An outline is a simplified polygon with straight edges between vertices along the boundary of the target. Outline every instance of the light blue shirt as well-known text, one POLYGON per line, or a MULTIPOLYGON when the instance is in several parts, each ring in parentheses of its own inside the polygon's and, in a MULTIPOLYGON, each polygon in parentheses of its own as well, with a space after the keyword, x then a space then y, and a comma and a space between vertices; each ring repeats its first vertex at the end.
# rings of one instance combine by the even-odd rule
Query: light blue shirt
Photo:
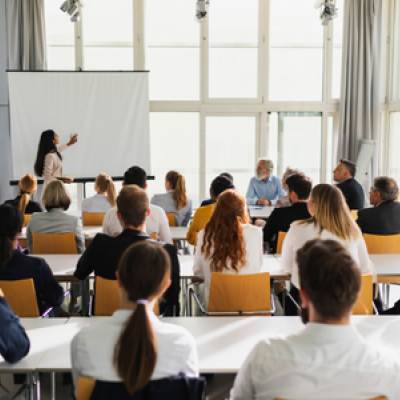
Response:
POLYGON ((286 192, 282 188, 281 180, 277 177, 273 175, 270 175, 267 181, 259 180, 255 177, 251 178, 248 189, 246 193, 246 200, 249 205, 255 205, 260 198, 264 197, 271 202, 271 206, 275 206, 277 200, 282 197, 286 196, 286 192))

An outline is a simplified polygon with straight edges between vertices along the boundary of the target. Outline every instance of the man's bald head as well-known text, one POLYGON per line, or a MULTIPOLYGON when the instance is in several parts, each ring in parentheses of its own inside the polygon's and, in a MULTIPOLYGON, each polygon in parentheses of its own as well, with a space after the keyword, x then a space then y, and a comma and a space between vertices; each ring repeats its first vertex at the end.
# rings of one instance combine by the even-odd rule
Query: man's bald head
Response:
POLYGON ((373 184, 373 189, 374 193, 379 192, 380 196, 383 201, 393 201, 397 199, 399 192, 398 186, 396 181, 392 178, 386 176, 376 177, 373 184))

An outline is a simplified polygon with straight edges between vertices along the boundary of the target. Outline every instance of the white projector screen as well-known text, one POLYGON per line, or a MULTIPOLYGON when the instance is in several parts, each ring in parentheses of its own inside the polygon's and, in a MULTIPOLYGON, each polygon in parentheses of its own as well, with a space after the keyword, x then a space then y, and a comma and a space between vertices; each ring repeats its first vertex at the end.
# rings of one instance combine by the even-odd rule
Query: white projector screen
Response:
POLYGON ((131 165, 140 165, 150 175, 150 156, 148 72, 70 72, 8 72, 13 178, 18 179, 27 173, 32 173, 41 133, 48 129, 52 129, 60 136, 60 145, 68 142, 71 133, 78 132, 78 142, 63 152, 63 174, 85 177, 94 177, 102 171, 112 176, 121 176, 131 165))

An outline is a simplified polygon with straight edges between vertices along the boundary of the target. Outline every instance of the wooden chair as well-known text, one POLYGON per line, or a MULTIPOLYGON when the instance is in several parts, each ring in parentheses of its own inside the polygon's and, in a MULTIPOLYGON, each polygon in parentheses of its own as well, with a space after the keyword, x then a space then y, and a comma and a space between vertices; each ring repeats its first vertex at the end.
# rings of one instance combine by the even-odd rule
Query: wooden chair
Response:
POLYGON ((282 250, 283 242, 285 238, 287 233, 285 232, 279 231, 278 234, 278 236, 276 248, 276 252, 277 254, 281 254, 282 250))
POLYGON ((367 249, 369 254, 400 254, 400 234, 390 235, 378 235, 364 234, 363 237, 365 241, 367 249))
POLYGON ((90 398, 94 389, 96 382, 96 380, 83 377, 79 377, 78 379, 77 390, 77 400, 90 400, 90 398))
MULTIPOLYGON (((365 399, 368 400, 387 400, 387 397, 383 396, 378 396, 380 397, 376 397, 371 399, 365 399)), ((286 399, 278 398, 273 399, 276 400, 284 400, 286 399)))
POLYGON ((169 225, 170 227, 174 227, 176 226, 175 221, 175 214, 172 212, 168 213, 166 213, 168 219, 169 225))
POLYGON ((270 277, 269 273, 234 275, 230 274, 213 272, 211 278, 209 301, 208 311, 204 310, 196 294, 193 289, 189 289, 189 300, 191 300, 190 294, 194 297, 202 313, 210 316, 223 315, 229 316, 248 315, 272 315, 275 311, 275 306, 274 299, 270 292, 270 277))
POLYGON ((32 214, 25 214, 24 216, 24 220, 23 227, 26 227, 28 225, 31 218, 32 214))
POLYGON ((353 309, 353 315, 373 315, 374 311, 373 298, 373 278, 372 274, 362 275, 362 282, 361 291, 353 309))
POLYGON ((32 254, 77 254, 77 248, 76 244, 75 235, 73 232, 58 234, 49 234, 34 232, 33 235, 33 248, 32 254))
POLYGON ((157 235, 154 231, 153 233, 150 233, 149 235, 153 240, 157 240, 157 235))
POLYGON ((83 226, 101 226, 103 222, 104 216, 105 218, 105 213, 83 213, 83 226))
POLYGON ((13 312, 20 317, 25 317, 36 318, 40 316, 37 303, 37 299, 33 279, 28 279, 19 280, 11 281, 0 281, 0 287, 4 293, 5 297, 13 312))
POLYGON ((352 216, 355 221, 358 219, 358 210, 354 209, 352 210, 350 210, 352 216))

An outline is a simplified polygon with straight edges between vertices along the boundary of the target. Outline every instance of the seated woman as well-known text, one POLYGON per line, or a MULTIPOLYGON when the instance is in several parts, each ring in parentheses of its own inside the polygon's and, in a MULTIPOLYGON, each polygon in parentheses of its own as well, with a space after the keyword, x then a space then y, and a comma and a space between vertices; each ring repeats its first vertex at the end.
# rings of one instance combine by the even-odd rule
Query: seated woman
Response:
POLYGON ((188 199, 186 193, 185 178, 179 173, 175 171, 169 171, 166 176, 165 181, 165 188, 168 193, 154 195, 150 203, 157 205, 164 209, 166 213, 174 213, 175 217, 175 226, 187 226, 191 216, 192 210, 192 200, 188 199))
MULTIPOLYGON (((54 307, 54 316, 64 316, 69 313, 62 312, 61 308, 64 298, 63 290, 54 277, 50 268, 44 259, 28 256, 17 250, 17 238, 21 231, 23 222, 23 218, 21 212, 16 208, 10 205, 0 205, 0 280, 19 280, 32 278, 35 288, 40 315, 50 307, 54 307)), ((43 213, 34 215, 42 215, 43 213)))
POLYGON ((33 214, 27 228, 27 237, 29 250, 32 254, 33 244, 33 233, 37 232, 49 234, 59 234, 63 233, 74 232, 78 253, 84 253, 85 245, 82 229, 82 225, 79 217, 72 215, 66 213, 72 201, 69 191, 61 181, 57 180, 51 180, 46 186, 42 195, 42 201, 48 213, 33 214))
POLYGON ((94 188, 97 194, 91 197, 87 198, 82 201, 82 213, 105 213, 111 208, 116 206, 116 201, 117 195, 114 183, 110 176, 104 173, 100 173, 96 178, 94 188))
POLYGON ((221 272, 231 274, 252 274, 260 272, 262 265, 263 246, 262 237, 262 230, 250 224, 246 208, 246 202, 244 197, 240 193, 235 190, 229 189, 220 194, 213 214, 205 229, 199 232, 194 262, 194 275, 205 278, 203 303, 208 309, 209 292, 212 272, 221 272))
POLYGON ((41 205, 37 202, 31 200, 31 195, 36 192, 37 188, 37 181, 35 177, 31 174, 25 174, 21 179, 18 185, 19 191, 19 195, 14 199, 5 201, 5 204, 9 204, 15 206, 21 211, 23 215, 28 214, 32 214, 35 212, 43 212, 41 205))
MULTIPOLYGON (((286 179, 291 176, 295 174, 300 175, 304 175, 299 169, 288 166, 282 177, 281 181, 282 183, 282 189, 288 192, 288 188, 286 183, 286 179)), ((290 199, 289 201, 288 193, 286 196, 279 199, 277 201, 275 205, 276 208, 282 207, 286 207, 291 206, 290 199)))
MULTIPOLYGON (((367 274, 372 272, 366 246, 360 230, 351 215, 342 192, 335 186, 328 184, 319 184, 314 187, 307 205, 311 218, 306 220, 297 221, 292 224, 284 240, 282 250, 282 255, 280 263, 283 270, 291 275, 291 281, 295 288, 291 290, 293 297, 298 300, 298 290, 299 286, 298 273, 296 258, 296 252, 300 248, 308 241, 317 238, 324 239, 331 239, 340 242, 350 253, 361 270, 362 274, 367 274)), ((297 309, 293 312, 297 315, 297 309)), ((292 310, 287 313, 292 313, 292 310)))
POLYGON ((78 378, 82 376, 104 381, 123 381, 128 392, 132 393, 144 387, 149 381, 177 375, 181 373, 191 377, 198 377, 198 365, 196 344, 190 333, 180 326, 163 322, 152 311, 156 303, 170 285, 170 260, 168 254, 160 245, 146 241, 142 241, 129 247, 122 256, 116 273, 121 298, 120 309, 111 317, 93 324, 81 330, 72 341, 71 351, 73 380, 76 389, 78 378))

